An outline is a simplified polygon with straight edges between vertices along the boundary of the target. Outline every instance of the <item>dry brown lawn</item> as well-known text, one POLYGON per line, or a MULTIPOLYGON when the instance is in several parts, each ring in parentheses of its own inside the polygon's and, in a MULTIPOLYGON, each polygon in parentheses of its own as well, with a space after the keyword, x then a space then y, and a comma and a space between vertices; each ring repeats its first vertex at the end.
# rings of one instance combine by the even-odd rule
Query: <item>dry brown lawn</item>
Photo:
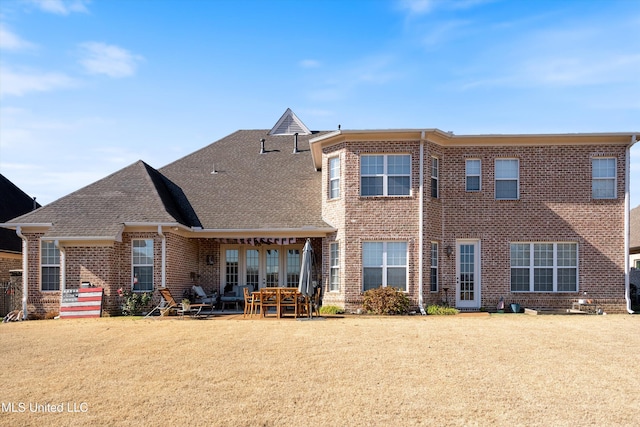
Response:
POLYGON ((536 316, 504 314, 481 317, 351 317, 309 321, 281 320, 244 320, 240 317, 218 317, 206 320, 108 318, 81 320, 50 320, 0 324, 1 426, 161 425, 222 426, 344 426, 501 425, 516 426, 637 425, 640 418, 640 316, 536 316))

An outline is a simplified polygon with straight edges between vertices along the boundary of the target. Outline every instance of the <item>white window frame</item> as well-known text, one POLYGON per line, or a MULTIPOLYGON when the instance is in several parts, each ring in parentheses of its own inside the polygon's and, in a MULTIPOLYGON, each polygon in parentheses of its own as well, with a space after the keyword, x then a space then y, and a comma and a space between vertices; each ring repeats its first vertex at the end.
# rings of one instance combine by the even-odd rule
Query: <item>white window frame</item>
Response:
POLYGON ((365 154, 361 155, 360 178, 360 193, 361 197, 406 197, 411 196, 412 192, 412 160, 410 154, 403 153, 393 154, 365 154), (365 174, 362 170, 362 157, 383 157, 383 169, 382 173, 365 174), (398 174, 389 173, 389 157, 407 157, 409 160, 409 169, 408 173, 398 174), (409 182, 407 194, 389 194, 389 177, 407 177, 409 182), (377 194, 363 195, 363 178, 371 178, 373 177, 382 178, 382 194, 377 194))
POLYGON ((592 166, 592 199, 617 199, 617 162, 615 157, 594 157, 591 162, 592 166), (608 168, 604 168, 596 167, 596 163, 605 162, 603 161, 613 162, 613 170, 611 175, 602 175, 603 170, 608 170, 608 168), (608 189, 599 189, 597 183, 605 183, 607 182, 612 182, 612 188, 610 193, 608 189))
POLYGON ((528 277, 528 289, 522 290, 514 290, 510 278, 510 291, 514 293, 523 293, 527 292, 534 293, 575 293, 579 291, 579 246, 577 242, 510 242, 510 254, 512 253, 513 245, 519 245, 528 250, 528 258, 518 258, 524 263, 514 265, 514 260, 510 255, 510 275, 513 270, 522 270, 528 277), (575 280, 576 282, 574 290, 558 290, 558 271, 568 269, 575 270, 575 280), (535 277, 536 270, 541 270, 544 269, 552 269, 552 290, 536 290, 535 277), (575 265, 559 265, 559 245, 571 245, 575 247, 575 265), (551 265, 536 265, 536 246, 541 246, 544 245, 552 245, 552 261, 551 265))
MULTIPOLYGON (((300 265, 302 258, 303 244, 275 244, 254 245, 242 243, 221 244, 219 265, 220 271, 220 293, 223 294, 226 287, 228 289, 227 272, 227 251, 237 251, 237 283, 230 286, 248 286, 247 270, 249 267, 247 261, 247 250, 258 250, 258 288, 262 288, 268 285, 268 276, 276 274, 268 268, 273 267, 277 268, 277 282, 273 286, 282 287, 287 287, 293 284, 293 276, 297 277, 296 282, 299 282, 299 275, 300 265), (268 258, 267 251, 274 250, 278 251, 278 255, 277 264, 268 266, 268 258), (297 251, 299 259, 295 263, 296 268, 292 270, 290 263, 294 258, 290 256, 289 251, 297 251)), ((236 271, 231 273, 236 276, 236 271)), ((256 292, 259 289, 251 289, 256 292)), ((295 283, 296 288, 299 283, 295 283)))
POLYGON ((438 292, 439 288, 439 274, 438 270, 439 266, 438 267, 439 261, 439 246, 438 242, 431 242, 431 255, 430 278, 430 292, 438 292), (435 278, 435 283, 433 282, 435 278))
POLYGON ((45 292, 52 291, 60 291, 60 275, 61 271, 60 254, 60 250, 56 246, 54 241, 45 240, 41 240, 40 245, 40 261, 41 265, 40 272, 40 289, 45 292), (45 269, 57 269, 57 275, 44 274, 45 269), (45 289, 45 277, 55 277, 54 283, 49 283, 47 280, 47 289, 45 289))
POLYGON ((482 181, 481 177, 482 173, 482 163, 481 159, 472 159, 465 159, 465 192, 480 192, 482 189, 482 181), (477 176, 478 182, 478 189, 469 189, 469 178, 476 178, 477 176), (471 162, 477 163, 478 167, 477 173, 474 171, 470 173, 470 166, 471 162))
MULTIPOLYGON (((365 285, 365 269, 369 268, 382 269, 381 287, 388 287, 388 274, 390 269, 405 269, 404 287, 403 292, 408 292, 409 268, 409 252, 408 254, 409 246, 407 241, 364 241, 362 244, 362 289, 366 292, 365 285), (367 264, 368 259, 365 256, 365 246, 371 244, 382 244, 382 258, 380 264, 367 264), (390 264, 389 255, 389 246, 394 244, 404 244, 405 248, 404 257, 405 263, 401 265, 399 264, 390 264)), ((371 287, 367 289, 375 289, 375 287, 371 287)))
POLYGON ((340 291, 340 247, 339 242, 332 242, 329 246, 329 262, 330 266, 329 285, 329 291, 340 291))
POLYGON ((439 158, 432 155, 431 160, 431 183, 430 187, 431 191, 431 198, 439 198, 440 195, 439 190, 439 158))
MULTIPOLYGON (((154 266, 155 252, 155 243, 153 239, 138 238, 140 239, 132 239, 131 248, 132 248, 131 257, 131 274, 132 292, 153 292, 154 288, 154 278, 155 270, 154 266), (146 249, 150 243, 150 248, 151 252, 150 256, 151 262, 140 262, 139 257, 135 254, 136 248, 140 248, 140 246, 136 246, 137 242, 145 242, 145 247, 146 249), (137 277, 136 270, 140 268, 151 268, 151 275, 150 273, 151 280, 150 287, 141 288, 142 284, 137 277)), ((149 255, 148 253, 144 257, 148 259, 149 255)))
POLYGON ((519 177, 520 163, 519 159, 515 158, 500 158, 495 160, 494 167, 495 165, 495 188, 494 188, 496 200, 519 200, 519 195, 520 179, 519 177), (516 181, 516 193, 515 197, 498 197, 498 181, 516 181), (498 165, 504 162, 516 162, 517 169, 515 176, 499 176, 498 169, 498 165))
POLYGON ((340 183, 341 165, 340 156, 337 156, 328 158, 329 179, 328 198, 331 200, 340 198, 340 183))

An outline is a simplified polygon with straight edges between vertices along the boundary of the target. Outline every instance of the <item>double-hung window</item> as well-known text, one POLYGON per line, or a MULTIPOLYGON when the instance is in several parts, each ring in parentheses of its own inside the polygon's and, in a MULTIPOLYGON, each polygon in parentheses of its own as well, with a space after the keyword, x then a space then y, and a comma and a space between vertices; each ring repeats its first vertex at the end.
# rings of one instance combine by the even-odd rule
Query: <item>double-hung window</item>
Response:
POLYGON ((431 160, 431 198, 439 198, 439 159, 436 157, 432 157, 431 160))
POLYGON ((380 287, 392 287, 397 288, 403 291, 407 291, 408 258, 407 253, 407 242, 363 242, 362 250, 363 264, 363 291, 380 287))
POLYGON ((56 291, 60 289, 60 250, 55 245, 53 241, 43 241, 41 243, 41 291, 56 291))
POLYGON ((430 279, 430 292, 438 292, 438 242, 431 242, 431 256, 430 279))
POLYGON ((495 198, 501 200, 517 200, 519 197, 519 159, 495 159, 495 198))
POLYGON ((612 199, 616 198, 616 158, 592 158, 592 197, 595 199, 612 199))
POLYGON ((147 292, 153 291, 154 251, 153 239, 134 239, 132 242, 132 262, 133 282, 132 291, 147 292))
POLYGON ((410 195, 411 167, 411 155, 362 155, 360 171, 361 179, 361 196, 405 196, 410 195))
POLYGON ((481 190, 481 159, 468 159, 465 163, 466 190, 468 192, 477 192, 481 190))
POLYGON ((339 243, 335 242, 330 244, 330 291, 339 291, 340 285, 340 276, 339 243))
POLYGON ((340 157, 333 157, 329 159, 329 199, 335 199, 340 197, 340 157))
POLYGON ((578 266, 577 243, 512 243, 510 248, 511 256, 511 292, 576 292, 578 284, 578 266))

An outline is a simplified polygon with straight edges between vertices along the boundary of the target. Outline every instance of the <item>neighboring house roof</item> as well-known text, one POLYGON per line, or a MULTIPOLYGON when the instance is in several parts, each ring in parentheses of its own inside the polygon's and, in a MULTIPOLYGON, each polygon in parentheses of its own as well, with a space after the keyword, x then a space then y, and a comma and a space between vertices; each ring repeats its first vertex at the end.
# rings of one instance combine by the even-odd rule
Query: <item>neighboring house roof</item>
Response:
MULTIPOLYGON (((0 223, 40 207, 38 203, 4 176, 0 174, 0 208, 0 223)), ((16 235, 15 231, 7 229, 0 228, 0 251, 21 253, 22 249, 21 239, 16 235)))
POLYGON ((162 173, 182 188, 205 229, 218 230, 259 230, 331 228, 322 220, 321 203, 321 173, 315 170, 311 160, 308 141, 312 135, 298 135, 298 153, 293 154, 295 135, 269 135, 269 130, 240 130, 160 169, 162 173), (265 153, 261 154, 261 139, 264 139, 265 153))
POLYGON ((631 254, 640 253, 640 206, 633 208, 630 212, 630 225, 629 223, 630 231, 629 250, 631 254))
POLYGON ((118 239, 126 223, 179 223, 189 226, 200 226, 181 190, 154 169, 142 161, 139 161, 107 177, 51 203, 40 209, 9 221, 13 224, 51 224, 44 236, 50 238, 66 238, 70 237, 104 239, 118 239))

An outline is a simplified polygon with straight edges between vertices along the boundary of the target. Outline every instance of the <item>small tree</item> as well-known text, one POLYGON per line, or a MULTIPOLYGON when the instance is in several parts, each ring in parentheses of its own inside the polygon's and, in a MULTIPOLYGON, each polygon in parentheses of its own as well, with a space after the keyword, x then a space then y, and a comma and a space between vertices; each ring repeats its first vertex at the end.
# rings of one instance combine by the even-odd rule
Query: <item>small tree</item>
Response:
POLYGON ((407 314, 410 306, 410 300, 406 293, 397 288, 389 287, 381 287, 368 290, 364 292, 363 308, 367 311, 376 314, 384 314, 388 315, 395 314, 407 314))

